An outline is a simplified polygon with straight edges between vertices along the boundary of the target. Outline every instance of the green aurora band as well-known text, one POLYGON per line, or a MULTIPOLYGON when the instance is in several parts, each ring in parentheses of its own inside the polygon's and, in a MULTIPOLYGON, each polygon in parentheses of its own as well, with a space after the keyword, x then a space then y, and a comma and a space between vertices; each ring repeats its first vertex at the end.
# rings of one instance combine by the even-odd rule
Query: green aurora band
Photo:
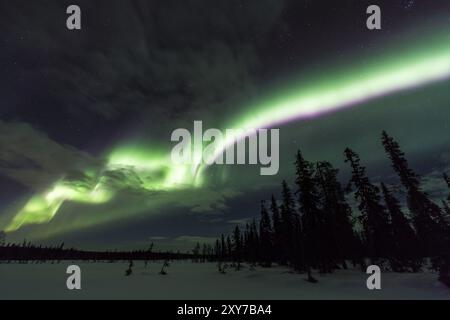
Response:
MULTIPOLYGON (((421 44, 420 48, 405 50, 397 50, 393 53, 378 57, 371 63, 346 69, 342 72, 329 72, 327 79, 309 77, 307 83, 296 82, 287 89, 277 94, 262 98, 260 102, 246 108, 248 112, 235 119, 228 128, 252 129, 267 128, 303 118, 314 117, 344 108, 364 103, 363 102, 400 91, 422 86, 450 78, 450 34, 446 33, 416 42, 421 44)), ((176 165, 171 162, 170 155, 162 151, 158 152, 147 147, 122 145, 112 150, 102 170, 96 176, 91 178, 89 183, 81 184, 68 180, 61 179, 45 192, 33 196, 13 218, 4 231, 11 232, 29 224, 39 224, 51 221, 65 201, 71 201, 95 205, 109 202, 121 189, 133 187, 149 191, 164 191, 181 190, 188 188, 201 187, 204 183, 204 171, 207 167, 199 162, 189 165, 176 165), (128 181, 119 181, 122 172, 128 172, 128 181)), ((216 157, 220 156, 226 149, 234 144, 237 140, 224 140, 214 153, 216 157)))

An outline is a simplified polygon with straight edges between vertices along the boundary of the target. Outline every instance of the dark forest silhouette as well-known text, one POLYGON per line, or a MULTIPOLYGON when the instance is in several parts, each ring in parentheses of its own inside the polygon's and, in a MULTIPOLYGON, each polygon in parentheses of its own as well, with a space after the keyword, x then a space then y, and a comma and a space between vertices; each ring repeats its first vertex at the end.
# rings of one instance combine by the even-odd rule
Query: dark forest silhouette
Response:
POLYGON ((21 244, 12 244, 10 243, 0 246, 0 261, 9 262, 19 261, 20 262, 34 261, 39 262, 73 260, 81 260, 97 262, 98 261, 107 261, 111 262, 118 261, 126 261, 141 260, 145 262, 155 260, 174 260, 191 259, 194 255, 190 253, 170 252, 157 252, 153 250, 153 244, 146 250, 122 251, 87 251, 70 248, 64 248, 64 243, 57 246, 37 246, 25 241, 21 244))
MULTIPOLYGON (((274 263, 292 267, 296 272, 307 273, 309 281, 316 282, 311 270, 317 270, 321 274, 330 273, 339 268, 348 269, 347 262, 351 262, 365 271, 367 263, 376 264, 384 269, 399 272, 419 272, 428 261, 434 269, 439 270, 441 281, 450 286, 450 212, 449 208, 450 198, 444 200, 442 209, 421 189, 420 179, 410 167, 398 143, 385 132, 382 132, 382 143, 393 168, 406 192, 407 204, 412 219, 407 217, 390 187, 382 183, 378 186, 370 180, 358 154, 349 148, 344 151, 345 160, 351 168, 351 179, 345 189, 337 179, 338 171, 329 162, 323 161, 313 163, 306 160, 299 150, 296 156, 295 165, 295 185, 293 191, 286 181, 282 181, 281 198, 278 202, 272 194, 270 205, 262 201, 260 219, 247 224, 244 228, 237 226, 229 237, 224 235, 216 241, 215 254, 219 262, 232 261, 238 268, 242 262, 269 267, 274 263), (359 216, 355 219, 345 196, 349 192, 353 192, 358 206, 359 216)), ((444 173, 444 178, 450 188, 450 178, 444 173)))

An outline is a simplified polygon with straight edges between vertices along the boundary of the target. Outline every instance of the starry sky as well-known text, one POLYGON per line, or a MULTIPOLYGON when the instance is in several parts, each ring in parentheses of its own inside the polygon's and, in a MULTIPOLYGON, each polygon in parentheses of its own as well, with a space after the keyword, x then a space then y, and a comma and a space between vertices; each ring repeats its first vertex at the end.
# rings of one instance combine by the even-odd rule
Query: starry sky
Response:
POLYGON ((92 249, 145 247, 152 241, 161 249, 190 249, 195 241, 207 241, 258 215, 261 200, 279 195, 279 184, 284 178, 292 185, 294 153, 299 148, 310 161, 328 160, 341 170, 339 179, 346 184, 349 171, 343 160, 343 150, 348 146, 359 153, 373 180, 398 185, 380 142, 380 132, 385 129, 398 140, 414 169, 422 175, 423 187, 437 201, 448 196, 441 174, 450 171, 450 6, 449 0, 333 1, 292 0, 162 1, 114 1, 0 0, 0 230, 5 230, 9 241, 29 240, 41 243, 57 243, 63 241, 68 245, 92 249), (194 120, 202 120, 204 128, 276 128, 280 130, 280 169, 277 175, 261 177, 258 165, 223 165, 201 166, 193 177, 191 167, 171 164, 171 133, 178 128, 193 130, 194 120), (82 30, 70 32, 66 27, 66 7, 72 4, 80 5, 82 15, 82 30), (381 6, 382 30, 368 30, 366 9, 371 3, 381 6))

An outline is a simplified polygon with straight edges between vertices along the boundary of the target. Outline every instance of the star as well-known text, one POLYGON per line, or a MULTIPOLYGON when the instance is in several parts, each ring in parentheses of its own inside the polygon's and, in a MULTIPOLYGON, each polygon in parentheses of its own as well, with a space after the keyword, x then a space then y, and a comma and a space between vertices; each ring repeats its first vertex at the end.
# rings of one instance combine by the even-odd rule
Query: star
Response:
POLYGON ((415 1, 413 0, 408 0, 404 7, 405 10, 409 10, 410 9, 415 5, 415 1))

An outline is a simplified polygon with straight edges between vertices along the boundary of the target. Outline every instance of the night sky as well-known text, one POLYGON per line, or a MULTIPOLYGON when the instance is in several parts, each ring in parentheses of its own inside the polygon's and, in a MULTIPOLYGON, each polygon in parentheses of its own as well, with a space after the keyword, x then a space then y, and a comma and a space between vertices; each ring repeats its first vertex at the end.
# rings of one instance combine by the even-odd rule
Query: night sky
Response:
POLYGON ((153 241, 159 249, 190 249, 195 241, 212 239, 259 214, 260 201, 278 194, 283 178, 292 184, 294 179, 294 154, 300 148, 309 161, 328 160, 341 169, 340 177, 344 185, 348 180, 348 165, 344 163, 343 150, 348 146, 359 153, 373 180, 398 184, 380 142, 381 131, 386 130, 399 142, 411 165, 423 177, 423 187, 436 201, 447 198, 447 190, 441 174, 450 170, 450 0, 332 1, 303 0, 145 1, 122 1, 0 0, 0 230, 6 230, 9 241, 31 240, 40 243, 59 243, 86 248, 141 248, 153 241), (235 165, 202 167, 195 179, 188 169, 170 163, 171 133, 178 128, 193 130, 193 120, 202 120, 204 128, 280 128, 280 172, 273 176, 260 176, 259 166, 235 165), (66 27, 66 7, 72 4, 80 5, 82 13, 82 30, 70 32, 66 27), (380 5, 382 12, 382 30, 368 30, 366 8, 372 4, 380 5))

